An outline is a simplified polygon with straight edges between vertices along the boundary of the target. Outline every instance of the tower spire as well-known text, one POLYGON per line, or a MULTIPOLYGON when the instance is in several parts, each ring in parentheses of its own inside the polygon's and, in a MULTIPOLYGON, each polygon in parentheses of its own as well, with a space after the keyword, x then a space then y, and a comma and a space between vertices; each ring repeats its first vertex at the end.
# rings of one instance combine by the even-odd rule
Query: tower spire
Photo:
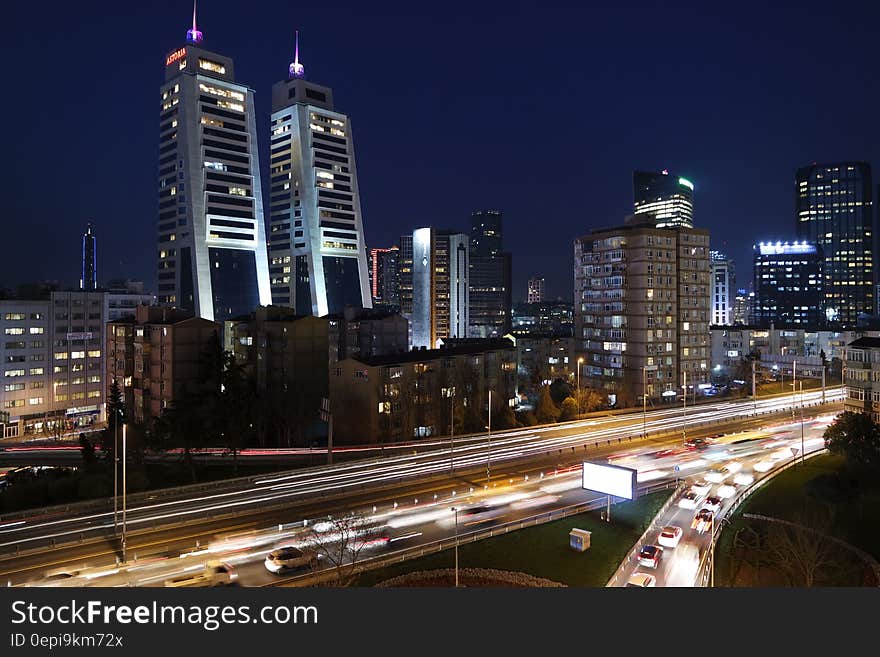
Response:
POLYGON ((294 62, 289 65, 289 78, 300 78, 304 77, 304 66, 299 62, 298 47, 298 29, 295 32, 295 55, 294 62))
POLYGON ((203 36, 202 32, 198 30, 197 25, 196 4, 196 0, 193 0, 193 17, 192 28, 186 32, 186 41, 189 43, 198 44, 203 40, 203 36))

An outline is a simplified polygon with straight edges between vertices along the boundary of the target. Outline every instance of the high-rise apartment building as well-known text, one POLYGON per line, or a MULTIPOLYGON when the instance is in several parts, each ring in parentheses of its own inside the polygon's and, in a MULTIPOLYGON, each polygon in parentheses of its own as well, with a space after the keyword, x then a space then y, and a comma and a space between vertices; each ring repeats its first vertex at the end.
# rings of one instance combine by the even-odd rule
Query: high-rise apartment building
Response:
POLYGON ((80 281, 80 290, 95 291, 97 288, 96 239, 93 233, 91 224, 89 224, 82 238, 82 271, 80 281))
POLYGON ((712 286, 711 297, 711 325, 732 325, 732 304, 731 293, 735 285, 735 272, 733 260, 718 251, 710 251, 710 262, 712 286))
POLYGON ((830 164, 814 164, 798 169, 796 176, 796 228, 798 240, 820 245, 823 256, 824 314, 829 321, 853 325, 861 314, 874 314, 876 310, 875 287, 876 246, 872 202, 872 180, 870 163, 864 162, 842 162, 830 164))
POLYGON ((680 226, 658 228, 653 218, 635 215, 618 228, 597 230, 575 241, 575 335, 578 353, 584 356, 582 383, 605 391, 623 406, 637 403, 643 393, 643 381, 649 398, 673 397, 681 392, 686 379, 688 387, 708 381, 710 301, 709 231, 680 226))
POLYGON ((161 86, 158 188, 158 303, 180 307, 208 320, 220 321, 271 303, 253 91, 236 81, 231 58, 203 49, 202 34, 196 27, 194 14, 193 27, 187 33, 186 44, 167 55, 165 63, 165 83, 161 86))
POLYGON ((753 246, 754 276, 755 295, 752 310, 751 323, 758 326, 768 326, 772 324, 781 326, 802 325, 816 327, 825 324, 822 310, 824 257, 819 246, 805 242, 786 242, 766 243, 762 242, 753 246))
POLYGON ((528 282, 527 297, 527 303, 542 303, 545 299, 545 279, 542 277, 537 277, 533 278, 530 278, 528 282))
POLYGON ((388 308, 400 309, 400 274, 399 270, 400 250, 398 246, 393 246, 388 248, 374 248, 370 250, 370 279, 373 305, 388 308))
POLYGON ((320 316, 342 313, 346 306, 372 308, 351 125, 349 117, 335 110, 331 89, 305 80, 303 67, 298 60, 298 35, 294 61, 290 64, 287 79, 275 84, 272 91, 270 158, 270 217, 269 246, 272 304, 293 307, 299 313, 320 316))
POLYGON ((400 236, 399 271, 399 286, 400 312, 405 316, 410 317, 413 310, 413 233, 400 236))
POLYGON ((467 337, 469 322, 469 240, 467 235, 449 230, 441 230, 433 228, 419 228, 412 233, 412 312, 410 317, 412 346, 417 347, 437 348, 442 339, 467 337))
POLYGON ((512 260, 511 254, 503 251, 503 238, 502 213, 495 210, 475 211, 471 217, 471 231, 469 251, 469 336, 480 338, 501 337, 509 331, 512 306, 511 276, 512 260))
POLYGON ((751 309, 754 297, 754 292, 748 292, 745 288, 738 288, 734 299, 732 312, 734 325, 749 325, 751 317, 751 309))
POLYGON ((636 171, 633 173, 634 211, 636 215, 654 215, 657 227, 674 226, 692 227, 694 208, 694 184, 685 178, 669 174, 667 170, 659 172, 636 171))

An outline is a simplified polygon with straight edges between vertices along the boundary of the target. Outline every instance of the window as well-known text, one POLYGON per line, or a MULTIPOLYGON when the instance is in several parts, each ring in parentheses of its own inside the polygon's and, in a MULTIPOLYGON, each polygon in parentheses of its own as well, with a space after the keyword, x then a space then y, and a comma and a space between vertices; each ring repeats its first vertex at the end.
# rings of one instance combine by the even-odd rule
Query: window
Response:
POLYGON ((44 398, 42 397, 33 397, 29 399, 29 404, 32 405, 39 405, 43 404, 44 398))
POLYGON ((25 369, 12 369, 4 371, 4 376, 8 378, 21 376, 25 376, 25 369))
POLYGON ((43 327, 30 327, 29 332, 31 335, 35 335, 44 334, 45 330, 43 327))
POLYGON ((71 359, 81 359, 85 358, 85 351, 75 351, 71 352, 71 359))
POLYGON ((88 357, 93 358, 98 358, 102 355, 100 350, 89 350, 88 353, 88 357))
POLYGON ((68 357, 68 352, 64 351, 66 352, 55 352, 54 355, 55 360, 66 360, 68 357))
POLYGON ((16 400, 9 400, 4 402, 4 408, 11 408, 22 407, 25 403, 25 399, 20 399, 16 400))
POLYGON ((30 371, 30 375, 32 376, 43 375, 44 373, 44 369, 43 367, 39 367, 37 368, 31 368, 30 371))
POLYGON ((23 327, 9 327, 4 330, 5 335, 23 335, 25 331, 23 327))
POLYGON ((199 58, 198 62, 201 69, 207 70, 221 74, 226 74, 225 66, 217 62, 201 58, 199 58))
POLYGON ((12 384, 4 384, 4 392, 11 392, 25 389, 25 383, 14 383, 12 384))
POLYGON ((88 398, 96 398, 101 396, 101 392, 96 390, 94 391, 89 391, 87 395, 88 398))
POLYGON ((5 321, 18 321, 26 319, 26 314, 22 313, 5 313, 5 321))

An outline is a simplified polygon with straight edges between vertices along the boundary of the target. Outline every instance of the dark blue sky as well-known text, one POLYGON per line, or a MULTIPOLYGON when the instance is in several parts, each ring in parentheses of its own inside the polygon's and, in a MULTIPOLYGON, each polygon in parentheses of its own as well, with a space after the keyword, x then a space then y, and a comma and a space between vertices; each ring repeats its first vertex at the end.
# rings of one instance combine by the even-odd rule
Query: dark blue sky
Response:
MULTIPOLYGON (((797 167, 815 161, 858 159, 878 163, 876 53, 880 8, 876 2, 774 4, 750 3, 401 2, 284 2, 201 0, 199 12, 205 47, 234 57, 237 79, 255 89, 263 160, 266 153, 271 83, 285 77, 297 28, 307 77, 333 88, 337 108, 352 117, 367 246, 386 246, 421 224, 467 228, 470 211, 484 207, 504 211, 506 247, 514 253, 514 300, 523 297, 528 276, 545 275, 550 296, 572 296, 572 239, 595 228, 618 224, 631 208, 631 170, 667 168, 696 182, 695 223, 711 230, 711 244, 736 258, 741 286, 749 283, 752 241, 794 237, 794 175, 797 167)), ((62 3, 17 2, 5 8, 3 222, 6 247, 0 260, 0 286, 49 278, 72 284, 78 277, 78 238, 88 220, 97 225, 100 280, 126 275, 154 284, 158 94, 167 53, 183 45, 192 6, 185 0, 157 3, 99 2, 62 3)))

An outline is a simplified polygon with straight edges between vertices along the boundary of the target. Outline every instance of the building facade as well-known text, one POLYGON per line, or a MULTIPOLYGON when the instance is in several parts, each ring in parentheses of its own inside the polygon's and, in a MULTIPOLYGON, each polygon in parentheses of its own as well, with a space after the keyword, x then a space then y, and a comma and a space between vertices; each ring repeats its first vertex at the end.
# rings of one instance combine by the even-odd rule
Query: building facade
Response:
POLYGON ((292 307, 299 315, 323 316, 342 312, 346 306, 370 308, 372 304, 350 118, 334 109, 332 89, 305 80, 303 67, 298 60, 298 40, 295 60, 289 67, 288 78, 274 85, 272 91, 270 159, 270 221, 269 244, 272 304, 292 307))
POLYGON ((47 299, 0 299, 0 328, 2 335, 0 346, 0 360, 3 370, 3 387, 0 393, 0 410, 10 413, 10 420, 3 429, 5 437, 41 435, 56 437, 72 432, 96 427, 105 420, 103 372, 105 360, 103 343, 107 302, 105 293, 94 291, 53 291, 47 299))
POLYGON ((847 344, 845 355, 845 372, 844 383, 845 389, 844 410, 848 411, 868 414, 874 422, 880 422, 880 337, 861 337, 847 344))
POLYGON ((528 282, 527 297, 527 303, 539 303, 544 301, 545 297, 545 279, 542 277, 536 277, 534 278, 530 278, 528 282))
POLYGON ((755 295, 752 308, 751 323, 767 327, 771 324, 791 326, 803 325, 814 327, 825 325, 825 315, 823 311, 824 271, 822 250, 817 245, 804 242, 764 243, 753 245, 754 279, 755 295))
POLYGON ((509 340, 468 340, 463 344, 438 349, 418 350, 385 356, 344 359, 331 368, 330 385, 331 410, 334 415, 334 444, 354 444, 392 442, 435 436, 448 436, 451 429, 482 430, 488 422, 488 391, 492 391, 493 423, 504 406, 513 407, 516 403, 516 349, 509 340))
POLYGON ((96 249, 96 239, 90 223, 82 238, 82 262, 80 282, 80 290, 93 291, 97 289, 97 272, 96 249))
POLYGON ((400 298, 400 248, 396 246, 385 248, 374 248, 370 250, 370 282, 374 308, 380 306, 387 310, 399 310, 401 305, 400 298))
POLYGON ((735 286, 735 274, 733 260, 718 251, 710 251, 710 260, 712 287, 711 298, 711 325, 731 325, 733 321, 732 292, 735 286))
POLYGON ((167 55, 165 63, 165 81, 160 90, 160 127, 158 181, 158 295, 160 304, 182 308, 206 319, 220 321, 270 303, 269 279, 253 91, 235 80, 233 59, 201 48, 202 35, 193 24, 185 45, 167 55))
POLYGON ((511 333, 515 335, 541 334, 562 337, 571 337, 573 333, 573 306, 571 302, 557 301, 544 301, 546 302, 523 303, 515 304, 513 311, 511 333))
POLYGON ((634 213, 638 215, 651 215, 656 217, 656 227, 675 226, 692 227, 694 210, 694 185, 688 179, 673 175, 664 170, 659 172, 634 171, 633 176, 634 204, 634 213))
POLYGON ((502 213, 495 210, 475 211, 471 217, 471 228, 469 262, 469 321, 468 336, 479 338, 501 337, 510 330, 512 301, 511 279, 512 271, 512 255, 503 250, 503 236, 502 213))
POLYGON ((652 218, 635 215, 619 228, 595 231, 575 241, 575 335, 579 356, 584 356, 583 385, 605 391, 612 403, 630 406, 646 394, 651 398, 675 398, 686 382, 689 387, 709 380, 709 304, 710 298, 709 231, 678 226, 658 228, 652 218))
POLYGON ((412 310, 410 318, 412 346, 417 347, 436 348, 444 338, 462 338, 468 336, 469 316, 469 240, 467 235, 451 231, 432 228, 419 228, 412 233, 412 310))
POLYGON ((129 316, 107 323, 106 352, 106 388, 108 392, 114 380, 118 383, 128 417, 139 423, 148 423, 162 414, 164 410, 186 395, 198 392, 204 387, 204 354, 213 341, 219 341, 222 327, 216 322, 193 316, 188 311, 173 308, 138 306, 134 317, 129 316))
POLYGON ((870 163, 864 162, 842 162, 830 164, 815 164, 798 169, 796 176, 796 233, 799 240, 816 244, 821 248, 823 260, 823 307, 826 319, 844 324, 855 324, 861 314, 874 315, 876 311, 875 287, 876 239, 872 202, 872 179, 870 163))
POLYGON ((744 288, 738 288, 734 297, 732 310, 733 322, 734 325, 745 325, 750 323, 751 313, 754 297, 754 292, 749 292, 744 288))

